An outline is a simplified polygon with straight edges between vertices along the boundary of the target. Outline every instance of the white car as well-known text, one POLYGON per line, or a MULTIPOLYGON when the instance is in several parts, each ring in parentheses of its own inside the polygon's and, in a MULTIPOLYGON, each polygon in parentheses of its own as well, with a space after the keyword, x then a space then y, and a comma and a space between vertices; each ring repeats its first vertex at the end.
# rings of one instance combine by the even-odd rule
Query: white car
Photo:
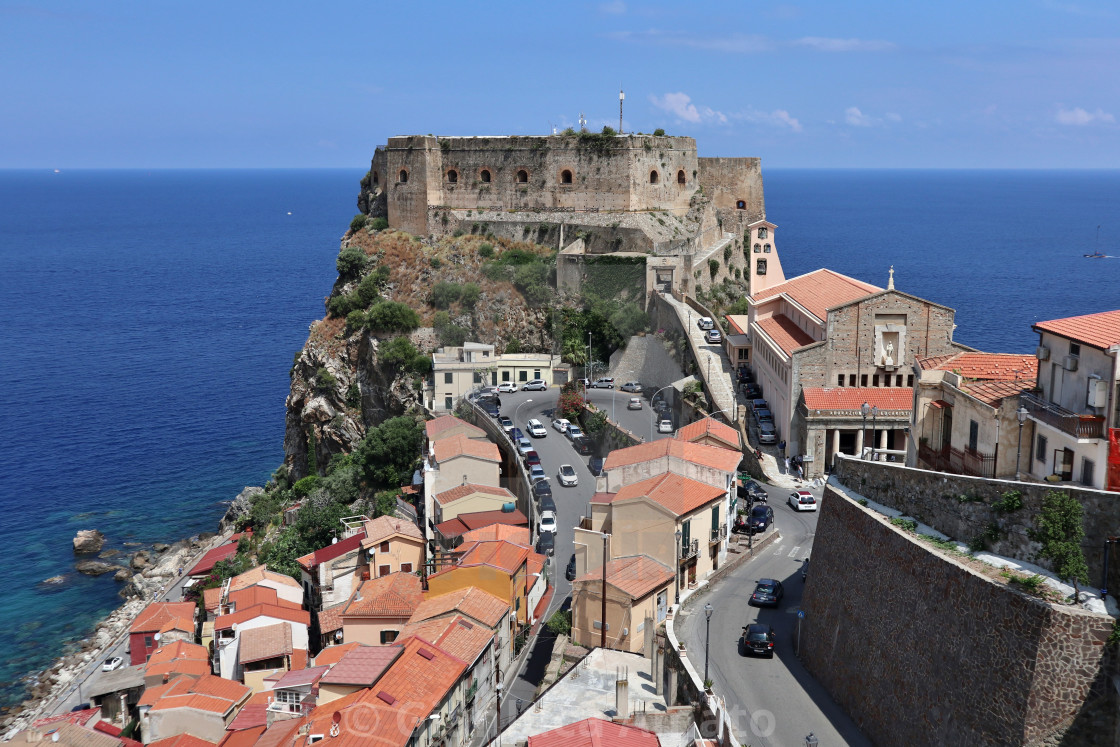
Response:
POLYGON ((541 438, 546 437, 547 431, 543 424, 538 419, 531 419, 527 422, 526 429, 530 436, 537 438, 541 438))
POLYGON ((547 476, 543 468, 539 465, 531 465, 529 472, 529 478, 531 483, 535 483, 541 480, 547 479, 547 476))
POLYGON ((578 480, 577 473, 571 465, 565 464, 560 466, 558 473, 558 477, 559 481, 562 486, 573 487, 578 484, 578 480))
POLYGON ((544 511, 541 515, 539 526, 539 531, 542 533, 556 533, 557 529, 556 517, 554 511, 544 511))
POLYGON ((711 317, 702 316, 697 321, 698 328, 702 330, 710 330, 714 328, 714 322, 711 317))
POLYGON ((583 435, 582 431, 578 425, 573 424, 569 424, 566 430, 567 437, 573 441, 583 435))
POLYGON ((548 384, 542 379, 532 379, 521 387, 521 391, 546 391, 548 388, 548 384))
POLYGON ((722 337, 720 331, 715 329, 709 329, 706 334, 706 341, 711 344, 721 343, 722 337))
POLYGON ((102 672, 111 672, 124 666, 124 662, 122 657, 116 656, 105 660, 102 666, 102 672))
POLYGON ((658 423, 658 433, 671 433, 673 430, 672 420, 664 419, 658 423))
POLYGON ((497 390, 498 393, 513 393, 517 391, 517 385, 512 382, 503 382, 502 384, 498 385, 497 390))
POLYGON ((789 504, 794 510, 801 511, 816 511, 818 507, 816 499, 809 491, 803 490, 792 492, 788 499, 789 504))
POLYGON ((552 421, 552 427, 556 430, 561 433, 566 433, 571 424, 567 419, 559 418, 552 421))
POLYGON ((627 409, 632 410, 639 410, 643 409, 642 400, 638 397, 631 397, 628 402, 627 409))
POLYGON ((523 457, 530 451, 534 450, 534 446, 530 440, 526 439, 520 439, 517 444, 517 447, 520 454, 523 457))

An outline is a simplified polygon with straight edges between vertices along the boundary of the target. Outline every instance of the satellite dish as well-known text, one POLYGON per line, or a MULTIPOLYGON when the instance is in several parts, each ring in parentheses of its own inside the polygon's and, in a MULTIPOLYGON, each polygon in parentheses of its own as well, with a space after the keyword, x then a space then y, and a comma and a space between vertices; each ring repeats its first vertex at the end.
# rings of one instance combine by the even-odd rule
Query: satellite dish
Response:
POLYGON ((158 632, 154 634, 154 639, 157 643, 160 641, 162 636, 161 633, 158 632))
POLYGON ((59 741, 60 735, 58 731, 56 731, 52 733, 52 742, 58 743, 57 742, 59 741))

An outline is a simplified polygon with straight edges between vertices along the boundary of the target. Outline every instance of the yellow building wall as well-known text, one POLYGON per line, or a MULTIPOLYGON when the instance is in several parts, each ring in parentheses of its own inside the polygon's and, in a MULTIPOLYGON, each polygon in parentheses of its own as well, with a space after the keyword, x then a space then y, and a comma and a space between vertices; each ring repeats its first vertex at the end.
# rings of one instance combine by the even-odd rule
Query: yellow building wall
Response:
POLYGON ((437 523, 450 520, 461 514, 485 511, 501 510, 502 506, 507 502, 514 503, 517 499, 513 496, 502 497, 483 493, 476 493, 441 506, 438 510, 440 518, 437 523))
POLYGON ((523 624, 526 620, 526 591, 524 587, 524 565, 519 570, 519 574, 513 578, 498 569, 485 566, 457 567, 455 569, 428 578, 430 595, 434 596, 471 587, 477 587, 509 602, 512 607, 517 608, 516 621, 523 624), (519 575, 521 583, 516 585, 516 580, 519 575))
POLYGON ((412 572, 420 571, 423 559, 423 546, 419 540, 396 537, 388 540, 389 546, 387 553, 381 553, 379 544, 371 545, 368 551, 371 558, 369 566, 370 578, 376 578, 402 570, 402 565, 411 563, 412 572), (389 568, 388 573, 382 573, 380 567, 388 564, 389 568))
POLYGON ((357 686, 326 684, 320 683, 317 701, 317 705, 322 705, 338 699, 364 688, 357 686))
POLYGON ((434 474, 431 496, 459 486, 466 482, 495 487, 499 486, 500 471, 498 463, 486 461, 471 457, 460 456, 447 460, 439 465, 434 474))
POLYGON ((388 619, 384 618, 372 619, 355 618, 353 619, 344 619, 343 628, 343 642, 348 643, 356 642, 375 646, 386 645, 390 642, 382 643, 381 633, 385 631, 394 631, 399 632, 408 623, 408 618, 388 619))
POLYGON ((243 676, 244 684, 248 687, 252 688, 254 694, 270 690, 270 686, 264 683, 264 679, 277 673, 287 671, 283 669, 265 669, 253 671, 244 671, 243 676))

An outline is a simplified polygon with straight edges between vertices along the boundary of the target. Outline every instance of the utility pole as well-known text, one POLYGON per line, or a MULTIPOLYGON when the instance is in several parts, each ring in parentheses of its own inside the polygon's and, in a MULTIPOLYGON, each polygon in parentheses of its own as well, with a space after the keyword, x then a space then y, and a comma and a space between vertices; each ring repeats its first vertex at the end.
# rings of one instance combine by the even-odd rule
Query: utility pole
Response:
POLYGON ((601 640, 600 644, 601 648, 606 648, 607 616, 607 568, 608 534, 603 532, 603 569, 601 615, 601 640))
POLYGON ((495 663, 496 701, 495 707, 496 709, 495 735, 496 740, 501 730, 501 695, 503 687, 499 662, 496 658, 495 663))
MULTIPOLYGON (((620 83, 619 104, 620 104, 619 121, 620 122, 618 132, 620 136, 623 132, 623 104, 625 96, 620 83)), ((1099 237, 1099 230, 1098 235, 1099 237)))

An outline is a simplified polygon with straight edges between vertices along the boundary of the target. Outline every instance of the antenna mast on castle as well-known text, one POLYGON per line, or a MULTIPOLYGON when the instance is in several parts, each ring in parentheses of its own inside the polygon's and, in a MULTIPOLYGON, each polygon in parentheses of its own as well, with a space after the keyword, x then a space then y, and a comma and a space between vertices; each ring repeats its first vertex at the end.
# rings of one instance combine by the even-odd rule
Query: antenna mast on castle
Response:
POLYGON ((586 123, 586 119, 583 112, 581 111, 579 116, 579 120, 580 128, 581 132, 587 132, 586 123))
POLYGON ((625 97, 625 95, 622 89, 621 82, 620 84, 619 102, 620 108, 619 129, 618 131, 620 136, 623 132, 623 104, 625 97))

